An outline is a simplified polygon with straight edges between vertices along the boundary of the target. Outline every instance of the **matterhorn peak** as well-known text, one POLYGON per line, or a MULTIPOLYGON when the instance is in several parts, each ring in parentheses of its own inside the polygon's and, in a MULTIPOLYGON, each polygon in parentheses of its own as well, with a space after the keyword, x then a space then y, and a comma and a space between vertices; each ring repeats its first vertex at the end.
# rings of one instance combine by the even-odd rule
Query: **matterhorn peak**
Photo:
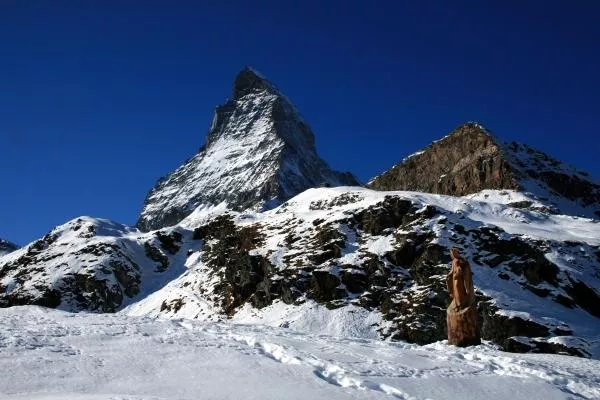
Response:
POLYGON ((257 210, 273 207, 307 189, 322 186, 358 185, 357 181, 351 174, 335 172, 317 155, 312 130, 288 99, 275 86, 252 68, 246 67, 236 77, 233 86, 233 98, 217 108, 207 136, 206 143, 199 152, 171 174, 159 180, 147 197, 137 226, 144 231, 177 224, 197 209, 209 210, 215 207, 239 211, 250 209, 257 210))
POLYGON ((251 67, 245 66, 238 74, 235 79, 233 87, 232 96, 233 100, 238 100, 250 93, 257 93, 265 91, 270 92, 268 93, 279 95, 280 93, 277 88, 260 73, 251 67))

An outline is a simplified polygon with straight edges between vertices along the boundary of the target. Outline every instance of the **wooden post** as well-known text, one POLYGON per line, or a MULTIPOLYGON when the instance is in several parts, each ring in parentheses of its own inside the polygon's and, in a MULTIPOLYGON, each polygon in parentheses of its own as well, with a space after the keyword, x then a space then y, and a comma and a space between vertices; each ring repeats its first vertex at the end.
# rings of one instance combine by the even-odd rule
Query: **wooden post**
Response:
POLYGON ((454 300, 447 309, 448 343, 449 344, 459 346, 465 346, 478 345, 481 343, 477 317, 477 309, 475 304, 461 309, 456 309, 454 300))

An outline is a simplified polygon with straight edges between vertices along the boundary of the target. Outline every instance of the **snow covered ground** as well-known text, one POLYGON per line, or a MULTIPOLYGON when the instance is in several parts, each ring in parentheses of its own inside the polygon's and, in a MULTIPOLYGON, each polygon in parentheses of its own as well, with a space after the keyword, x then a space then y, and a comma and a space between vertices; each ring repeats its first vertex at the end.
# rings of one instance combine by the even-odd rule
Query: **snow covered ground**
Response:
POLYGON ((84 400, 231 399, 382 399, 389 398, 412 399, 555 399, 600 398, 600 361, 564 356, 502 353, 487 345, 461 349, 439 343, 421 347, 404 343, 300 333, 291 329, 251 325, 224 324, 185 320, 162 320, 133 317, 122 314, 76 314, 30 306, 0 309, 0 398, 8 400, 19 399, 52 400, 61 399, 84 400))

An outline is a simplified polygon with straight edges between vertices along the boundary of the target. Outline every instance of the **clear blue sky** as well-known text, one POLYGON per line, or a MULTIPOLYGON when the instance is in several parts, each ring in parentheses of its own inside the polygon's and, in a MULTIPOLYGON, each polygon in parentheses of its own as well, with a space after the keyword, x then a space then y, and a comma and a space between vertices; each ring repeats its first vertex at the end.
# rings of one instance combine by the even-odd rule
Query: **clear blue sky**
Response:
POLYGON ((67 1, 1 0, 0 9, 0 236, 23 245, 75 216, 88 215, 134 224, 145 196, 158 178, 176 168, 202 145, 215 107, 228 97, 235 74, 247 64, 262 72, 292 99, 316 133, 319 154, 336 169, 353 171, 363 182, 467 120, 479 120, 503 139, 523 141, 599 176, 600 2, 594 0, 564 1, 298 1, 67 1))

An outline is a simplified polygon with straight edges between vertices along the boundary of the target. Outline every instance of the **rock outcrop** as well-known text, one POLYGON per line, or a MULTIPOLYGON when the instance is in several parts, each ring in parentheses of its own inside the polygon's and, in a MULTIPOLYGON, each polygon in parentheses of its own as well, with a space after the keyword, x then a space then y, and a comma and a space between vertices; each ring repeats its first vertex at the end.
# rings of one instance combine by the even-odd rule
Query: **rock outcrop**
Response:
POLYGON ((200 151, 175 171, 160 180, 147 196, 137 226, 144 231, 175 225, 198 208, 203 209, 221 205, 228 209, 239 211, 247 209, 259 210, 272 207, 309 188, 323 186, 358 185, 356 179, 349 173, 334 172, 317 156, 313 132, 289 100, 271 83, 252 69, 246 67, 236 78, 233 86, 232 99, 217 108, 205 144, 200 151))
POLYGON ((404 190, 460 196, 472 194, 488 189, 500 190, 505 189, 531 193, 534 197, 545 202, 554 211, 572 215, 580 215, 596 218, 600 216, 600 185, 587 174, 550 157, 528 146, 514 142, 510 143, 503 143, 478 123, 467 123, 457 128, 444 138, 436 141, 421 151, 409 156, 387 171, 369 181, 368 187, 378 190, 404 190))

